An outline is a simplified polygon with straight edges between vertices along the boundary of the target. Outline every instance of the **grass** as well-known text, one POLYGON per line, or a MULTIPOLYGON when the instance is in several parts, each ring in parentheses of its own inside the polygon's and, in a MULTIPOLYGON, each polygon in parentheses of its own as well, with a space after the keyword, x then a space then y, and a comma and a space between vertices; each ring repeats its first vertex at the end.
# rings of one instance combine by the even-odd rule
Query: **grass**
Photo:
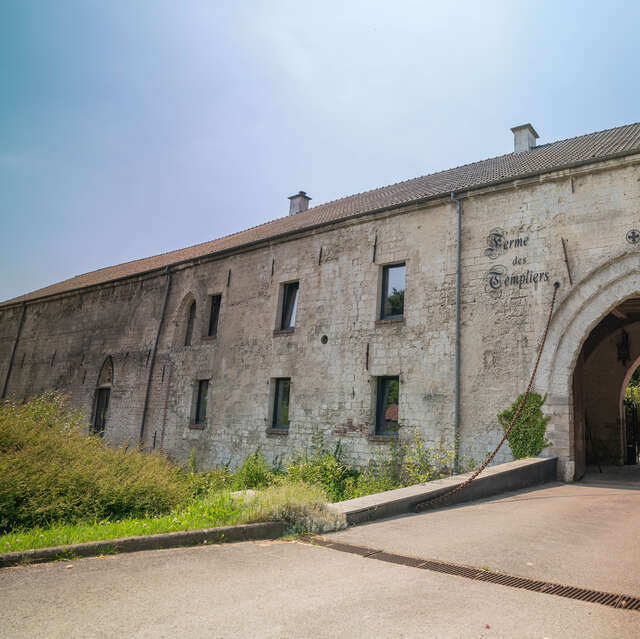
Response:
POLYGON ((84 414, 72 408, 67 399, 60 395, 48 394, 21 404, 11 401, 0 403, 0 533, 16 528, 46 527, 56 522, 74 522, 158 515, 167 513, 190 497, 190 490, 183 471, 159 454, 152 454, 125 447, 109 447, 99 437, 85 435, 86 426, 84 414))
POLYGON ((225 491, 194 500, 185 507, 165 515, 142 518, 132 518, 113 521, 106 520, 72 524, 58 523, 48 527, 36 527, 10 532, 0 537, 0 552, 8 552, 135 536, 190 530, 220 526, 278 520, 286 521, 288 533, 317 532, 340 529, 346 525, 344 518, 326 509, 326 496, 319 487, 302 484, 283 483, 267 488, 253 496, 234 495, 225 491))
POLYGON ((374 457, 364 469, 353 468, 344 461, 340 445, 328 451, 320 434, 314 436, 310 448, 271 465, 259 450, 248 456, 235 471, 225 467, 197 473, 193 456, 186 468, 175 465, 161 455, 124 447, 115 448, 88 434, 84 415, 71 407, 64 395, 48 394, 21 404, 10 401, 0 404, 0 553, 118 538, 276 520, 285 522, 288 534, 325 532, 345 527, 345 518, 327 509, 327 501, 338 501, 428 481, 450 474, 454 450, 443 445, 428 447, 415 431, 411 441, 396 443, 374 457))

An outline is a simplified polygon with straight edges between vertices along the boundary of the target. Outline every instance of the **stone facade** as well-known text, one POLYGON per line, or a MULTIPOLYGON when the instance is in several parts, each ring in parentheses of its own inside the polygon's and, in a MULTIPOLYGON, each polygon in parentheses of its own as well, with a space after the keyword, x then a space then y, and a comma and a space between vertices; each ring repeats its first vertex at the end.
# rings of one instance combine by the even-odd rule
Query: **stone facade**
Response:
MULTIPOLYGON (((185 459, 194 450, 201 467, 225 463, 235 464, 258 447, 271 459, 307 447, 318 430, 331 447, 340 442, 347 458, 361 465, 391 442, 374 436, 377 376, 397 375, 400 379, 399 436, 408 439, 416 428, 428 442, 451 444, 453 438, 456 289, 456 207, 445 197, 423 204, 412 204, 339 222, 212 257, 27 303, 0 306, 0 381, 8 378, 7 395, 20 399, 51 389, 64 390, 93 417, 98 377, 107 356, 113 359, 113 377, 105 437, 116 443, 139 440, 149 378, 150 381, 143 437, 146 446, 160 448, 174 459, 185 459), (406 263, 405 311, 402 321, 378 321, 383 264, 406 263), (291 377, 290 428, 286 435, 270 432, 274 378, 291 377), (300 281, 295 331, 276 332, 283 282, 300 281), (192 424, 197 380, 210 379, 206 425, 198 429, 192 424), (210 295, 222 295, 217 337, 207 338, 210 295), (194 300, 197 308, 191 346, 184 346, 188 309, 194 300)), ((462 456, 481 460, 503 435, 495 415, 510 405, 526 386, 547 317, 554 282, 560 282, 557 304, 535 389, 549 394, 549 437, 554 444, 544 453, 560 455, 563 477, 570 479, 575 471, 572 383, 574 368, 589 332, 620 301, 640 293, 640 244, 629 243, 626 233, 640 225, 640 156, 636 154, 456 194, 462 200, 461 379, 460 447, 462 456), (569 283, 563 238, 573 285, 569 283)), ((510 460, 509 448, 504 446, 496 461, 510 460)))

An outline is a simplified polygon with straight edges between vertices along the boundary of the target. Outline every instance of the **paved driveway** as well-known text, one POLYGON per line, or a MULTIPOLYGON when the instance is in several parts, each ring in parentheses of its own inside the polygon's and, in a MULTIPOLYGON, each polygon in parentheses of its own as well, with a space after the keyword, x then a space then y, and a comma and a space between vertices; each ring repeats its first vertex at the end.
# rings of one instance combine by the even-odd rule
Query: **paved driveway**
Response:
POLYGON ((548 484, 540 488, 421 514, 404 516, 351 528, 328 536, 335 539, 417 557, 443 560, 578 586, 640 596, 640 483, 635 476, 608 474, 589 476, 585 482, 569 484, 548 484))
MULTIPOLYGON (((77 637, 400 637, 442 638, 496 637, 512 639, 639 638, 640 614, 377 561, 320 547, 290 542, 260 542, 127 554, 0 570, 0 638, 45 637, 70 639, 77 637)), ((640 595, 638 541, 640 493, 635 485, 553 485, 475 504, 380 522, 337 533, 333 537, 404 553, 471 564, 584 586, 640 595)))

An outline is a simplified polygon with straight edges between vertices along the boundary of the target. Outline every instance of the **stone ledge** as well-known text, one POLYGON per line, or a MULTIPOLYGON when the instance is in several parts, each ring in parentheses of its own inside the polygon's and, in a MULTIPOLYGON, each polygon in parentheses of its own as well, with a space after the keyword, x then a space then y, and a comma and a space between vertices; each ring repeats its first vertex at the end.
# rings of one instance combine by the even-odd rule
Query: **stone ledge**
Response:
POLYGON ((391 325, 403 325, 406 323, 404 315, 401 317, 384 318, 375 320, 375 326, 377 327, 391 325))
MULTIPOLYGON (((330 509, 346 516, 348 524, 356 524, 413 512, 416 505, 442 494, 464 482, 473 474, 471 472, 425 483, 357 498, 328 505, 330 509)), ((555 481, 557 477, 557 457, 549 458, 531 458, 509 462, 489 467, 466 488, 445 501, 444 506, 484 498, 504 492, 508 492, 551 481, 555 481)))
POLYGON ((262 522, 256 523, 158 534, 89 542, 61 546, 27 550, 0 554, 0 568, 23 563, 39 563, 58 559, 62 555, 71 554, 75 557, 88 557, 105 553, 122 552, 134 552, 146 550, 153 550, 214 543, 234 542, 278 538, 284 533, 285 527, 284 522, 262 522))
POLYGON ((288 436, 289 434, 289 429, 275 428, 270 428, 266 430, 267 437, 268 436, 288 436))
POLYGON ((290 328, 288 329, 274 329, 273 332, 273 336, 293 335, 295 332, 295 328, 290 328))

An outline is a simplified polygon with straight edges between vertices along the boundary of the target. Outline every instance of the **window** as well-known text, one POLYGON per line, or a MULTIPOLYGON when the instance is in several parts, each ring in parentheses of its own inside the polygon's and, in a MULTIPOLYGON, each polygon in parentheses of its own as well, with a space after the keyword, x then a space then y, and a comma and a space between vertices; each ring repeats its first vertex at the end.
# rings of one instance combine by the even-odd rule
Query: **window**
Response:
POLYGON ((279 378, 275 380, 274 404, 272 429, 288 429, 290 421, 289 418, 290 379, 291 378, 279 378))
POLYGON ((99 388, 96 392, 96 402, 95 417, 93 427, 93 432, 102 437, 104 436, 107 416, 110 393, 110 388, 99 388))
POLYGON ((201 425, 206 424, 207 406, 207 400, 209 385, 209 380, 206 379, 198 381, 196 401, 194 415, 194 424, 201 425))
POLYGON ((404 301, 406 264, 401 264, 384 266, 382 276, 382 289, 381 302, 380 319, 385 319, 402 318, 404 315, 404 301))
POLYGON ((377 381, 377 392, 376 423, 375 434, 384 436, 397 435, 398 427, 399 393, 399 377, 395 376, 393 377, 379 377, 377 381))
POLYGON ((295 328, 295 324, 299 286, 299 282, 290 282, 283 285, 282 308, 282 312, 280 325, 280 329, 283 330, 291 329, 295 328))
POLYGON ((101 368, 98 379, 94 402, 94 418, 92 428, 93 432, 101 437, 104 436, 108 412, 110 395, 110 391, 113 384, 113 362, 110 355, 105 360, 101 368))
POLYGON ((221 303, 221 296, 222 295, 219 294, 211 296, 210 317, 209 315, 208 337, 213 337, 217 335, 218 321, 221 303))
POLYGON ((190 305, 188 313, 186 329, 185 334, 185 340, 184 345, 189 347, 192 343, 193 331, 194 327, 196 312, 196 303, 194 300, 190 305))

